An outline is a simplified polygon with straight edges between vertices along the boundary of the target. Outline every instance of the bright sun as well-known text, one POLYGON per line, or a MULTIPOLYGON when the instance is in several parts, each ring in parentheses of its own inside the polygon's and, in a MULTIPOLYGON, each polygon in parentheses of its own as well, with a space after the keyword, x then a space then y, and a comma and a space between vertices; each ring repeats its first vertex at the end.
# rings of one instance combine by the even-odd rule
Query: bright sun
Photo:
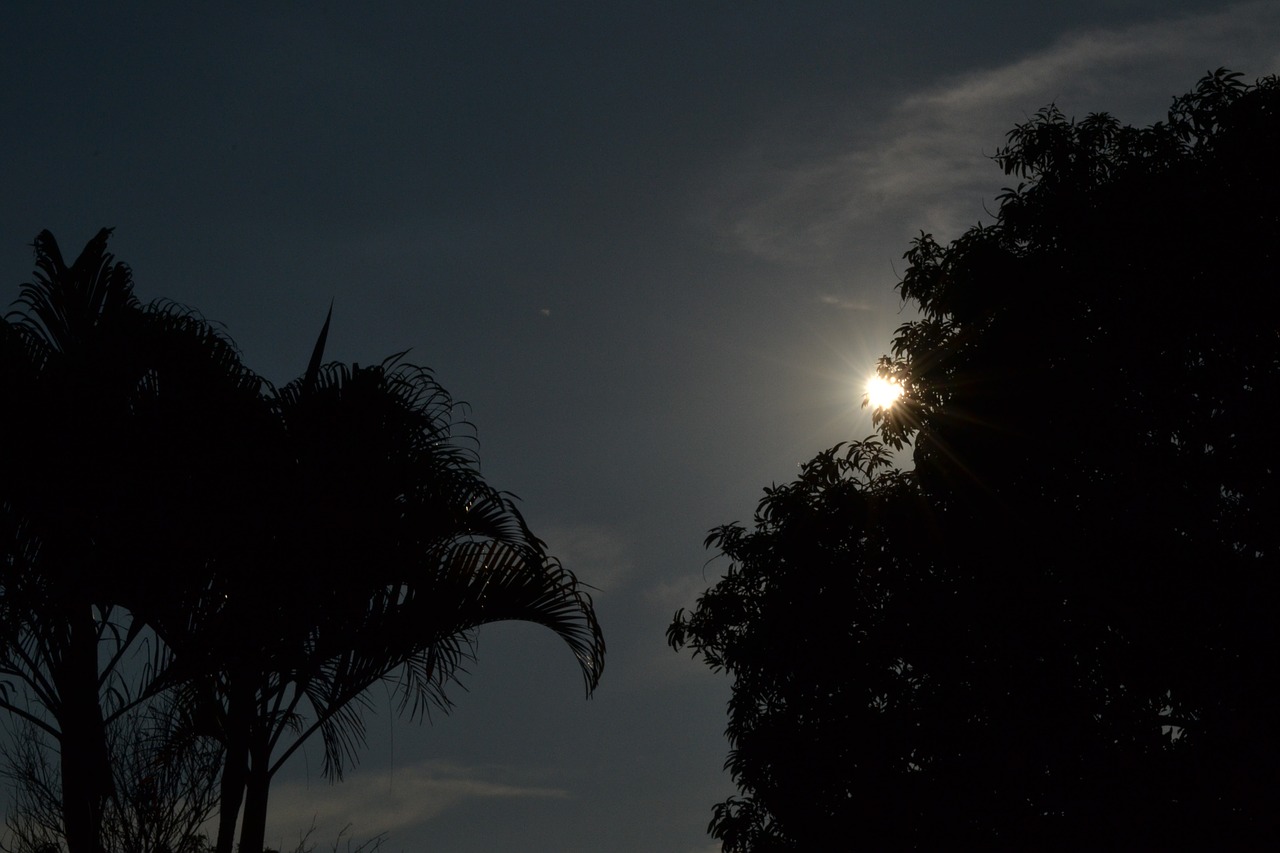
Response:
POLYGON ((872 375, 867 381, 865 388, 869 407, 873 409, 888 409, 901 396, 902 390, 901 384, 895 381, 886 379, 877 375, 872 375))

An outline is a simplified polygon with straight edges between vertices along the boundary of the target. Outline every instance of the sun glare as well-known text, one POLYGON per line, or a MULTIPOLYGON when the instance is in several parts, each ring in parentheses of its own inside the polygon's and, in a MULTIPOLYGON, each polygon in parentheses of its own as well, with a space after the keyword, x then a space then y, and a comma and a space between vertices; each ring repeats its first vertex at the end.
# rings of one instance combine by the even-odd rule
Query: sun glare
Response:
POLYGON ((873 375, 868 379, 865 387, 868 404, 871 409, 888 409, 901 396, 902 388, 901 384, 893 380, 889 380, 877 375, 873 375))

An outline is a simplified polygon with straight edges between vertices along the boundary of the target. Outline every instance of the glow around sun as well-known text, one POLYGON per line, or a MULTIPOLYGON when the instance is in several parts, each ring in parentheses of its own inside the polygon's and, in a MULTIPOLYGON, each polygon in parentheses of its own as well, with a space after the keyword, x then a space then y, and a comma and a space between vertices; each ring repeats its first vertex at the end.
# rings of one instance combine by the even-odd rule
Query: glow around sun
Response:
POLYGON ((902 387, 900 383, 874 374, 867 381, 865 388, 868 406, 872 409, 886 409, 890 407, 898 400, 902 393, 902 387))

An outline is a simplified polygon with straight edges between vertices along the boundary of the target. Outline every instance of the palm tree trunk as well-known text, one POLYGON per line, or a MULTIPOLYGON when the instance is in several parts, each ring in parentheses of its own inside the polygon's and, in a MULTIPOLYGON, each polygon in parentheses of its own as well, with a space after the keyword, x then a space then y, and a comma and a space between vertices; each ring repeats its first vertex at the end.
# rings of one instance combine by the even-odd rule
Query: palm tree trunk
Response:
POLYGON ((264 847, 267 809, 270 781, 270 748, 269 731, 255 732, 257 742, 253 745, 245 793, 244 814, 241 829, 239 853, 263 853, 264 847))
POLYGON ((227 749, 220 783, 219 822, 215 849, 216 853, 232 853, 238 816, 244 793, 247 776, 248 753, 244 745, 233 738, 227 749))
POLYGON ((220 805, 219 826, 215 849, 216 853, 232 853, 238 817, 245 793, 249 772, 250 748, 250 729, 252 721, 252 704, 246 701, 239 679, 233 675, 229 680, 226 720, 226 749, 220 786, 220 805))
POLYGON ((102 805, 111 788, 111 772, 105 739, 105 727, 98 695, 97 635, 90 612, 76 612, 67 620, 69 627, 68 643, 52 674, 62 702, 58 723, 61 731, 60 748, 64 829, 69 853, 102 853, 101 838, 102 805))

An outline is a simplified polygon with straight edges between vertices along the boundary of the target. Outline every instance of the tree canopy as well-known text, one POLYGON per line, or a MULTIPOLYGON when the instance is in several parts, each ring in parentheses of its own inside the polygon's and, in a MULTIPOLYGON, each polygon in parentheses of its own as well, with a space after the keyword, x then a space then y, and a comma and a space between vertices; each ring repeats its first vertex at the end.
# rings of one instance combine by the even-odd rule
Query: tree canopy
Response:
POLYGON ((1136 129, 1102 113, 1071 121, 1051 105, 1013 129, 994 160, 1019 183, 1001 193, 995 223, 973 227, 945 247, 924 233, 912 244, 899 290, 920 315, 899 328, 879 371, 903 384, 902 400, 873 414, 880 436, 817 457, 793 484, 767 490, 752 527, 720 527, 709 541, 731 561, 727 576, 674 621, 668 636, 734 676, 729 765, 744 796, 719 806, 710 828, 730 852, 803 849, 823 833, 874 849, 975 845, 1018 849, 1255 845, 1275 835, 1278 691, 1269 672, 1277 635, 1277 449, 1267 426, 1280 379, 1276 276, 1280 236, 1280 82, 1218 70, 1173 103, 1166 121, 1136 129), (884 461, 885 447, 913 447, 911 473, 893 471, 884 461))

